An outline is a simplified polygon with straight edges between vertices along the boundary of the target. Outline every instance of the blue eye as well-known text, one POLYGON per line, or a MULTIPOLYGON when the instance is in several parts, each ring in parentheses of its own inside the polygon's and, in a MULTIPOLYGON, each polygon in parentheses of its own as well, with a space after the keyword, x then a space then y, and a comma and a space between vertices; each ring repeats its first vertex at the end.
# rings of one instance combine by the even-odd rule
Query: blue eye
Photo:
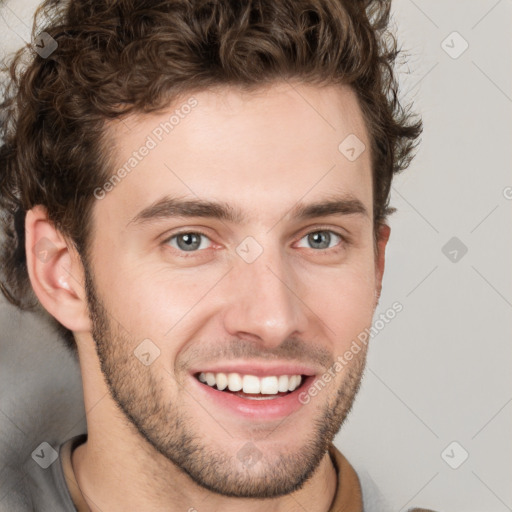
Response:
MULTIPOLYGON (((301 241, 305 239, 307 244, 308 242, 310 248, 317 249, 328 249, 334 247, 339 244, 340 241, 344 241, 342 237, 332 231, 326 230, 321 230, 319 231, 315 231, 308 234, 301 239, 301 241)), ((302 244, 298 246, 304 247, 302 244)))
POLYGON ((168 244, 177 249, 183 251, 189 252, 193 252, 197 250, 207 248, 203 242, 205 240, 210 241, 208 237, 202 233, 192 232, 185 232, 174 235, 167 240, 168 244))

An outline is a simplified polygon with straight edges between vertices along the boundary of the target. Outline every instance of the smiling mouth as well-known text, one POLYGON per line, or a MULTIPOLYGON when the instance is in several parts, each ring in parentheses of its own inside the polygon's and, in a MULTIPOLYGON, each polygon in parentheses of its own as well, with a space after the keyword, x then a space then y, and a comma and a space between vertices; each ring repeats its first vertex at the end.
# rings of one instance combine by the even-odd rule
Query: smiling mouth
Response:
POLYGON ((296 391, 303 386, 306 376, 300 375, 281 375, 258 377, 253 375, 234 373, 223 373, 201 372, 193 375, 201 383, 218 391, 233 394, 241 398, 252 400, 270 400, 286 396, 296 391))

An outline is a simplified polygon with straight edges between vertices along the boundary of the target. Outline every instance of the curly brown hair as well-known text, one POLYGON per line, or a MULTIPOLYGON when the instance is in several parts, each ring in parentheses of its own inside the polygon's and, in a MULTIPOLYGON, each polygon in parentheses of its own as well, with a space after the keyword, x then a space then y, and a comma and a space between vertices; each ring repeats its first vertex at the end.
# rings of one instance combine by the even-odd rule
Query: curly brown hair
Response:
MULTIPOLYGON (((370 135, 374 207, 374 229, 397 209, 388 207, 392 176, 409 166, 423 124, 400 104, 394 63, 399 53, 396 37, 389 31, 391 0, 71 0, 47 0, 36 10, 32 31, 33 42, 44 31, 59 45, 49 56, 36 54, 31 43, 17 51, 1 69, 7 78, 3 87, 0 158, 0 206, 3 240, 0 249, 1 276, 0 286, 7 299, 22 309, 41 309, 30 285, 26 265, 24 221, 27 210, 38 204, 45 205, 51 222, 77 250, 84 262, 89 261, 90 218, 95 199, 93 191, 112 174, 114 153, 107 136, 106 121, 132 114, 162 111, 179 96, 219 85, 235 85, 250 90, 279 81, 292 79, 315 85, 347 84, 355 91, 370 135)), ((69 349, 77 351, 72 333, 58 323, 69 349)))

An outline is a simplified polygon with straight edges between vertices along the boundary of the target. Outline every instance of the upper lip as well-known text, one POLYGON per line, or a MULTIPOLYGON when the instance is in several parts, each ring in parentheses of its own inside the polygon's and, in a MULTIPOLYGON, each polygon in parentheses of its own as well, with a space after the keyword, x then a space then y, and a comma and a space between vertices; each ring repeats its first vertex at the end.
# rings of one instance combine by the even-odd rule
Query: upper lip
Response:
POLYGON ((258 377, 288 375, 302 375, 309 376, 318 374, 315 368, 302 364, 298 364, 283 362, 252 363, 248 362, 230 363, 222 363, 212 364, 199 368, 192 369, 191 372, 194 375, 198 373, 237 373, 245 375, 253 375, 258 377))

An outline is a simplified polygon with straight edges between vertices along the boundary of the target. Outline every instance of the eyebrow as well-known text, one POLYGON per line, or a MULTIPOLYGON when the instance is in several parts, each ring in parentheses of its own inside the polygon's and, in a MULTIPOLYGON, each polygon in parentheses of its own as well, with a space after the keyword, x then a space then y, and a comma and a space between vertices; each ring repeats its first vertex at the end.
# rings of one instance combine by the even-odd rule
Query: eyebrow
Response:
MULTIPOLYGON (((127 225, 132 224, 140 225, 175 217, 191 217, 212 218, 239 224, 246 220, 243 212, 238 208, 224 202, 217 202, 199 199, 182 199, 164 196, 139 212, 129 221, 127 225)), ((369 212, 361 201, 349 194, 343 196, 335 196, 309 204, 297 203, 287 214, 297 220, 305 220, 319 217, 335 215, 358 215, 370 218, 369 212)))

